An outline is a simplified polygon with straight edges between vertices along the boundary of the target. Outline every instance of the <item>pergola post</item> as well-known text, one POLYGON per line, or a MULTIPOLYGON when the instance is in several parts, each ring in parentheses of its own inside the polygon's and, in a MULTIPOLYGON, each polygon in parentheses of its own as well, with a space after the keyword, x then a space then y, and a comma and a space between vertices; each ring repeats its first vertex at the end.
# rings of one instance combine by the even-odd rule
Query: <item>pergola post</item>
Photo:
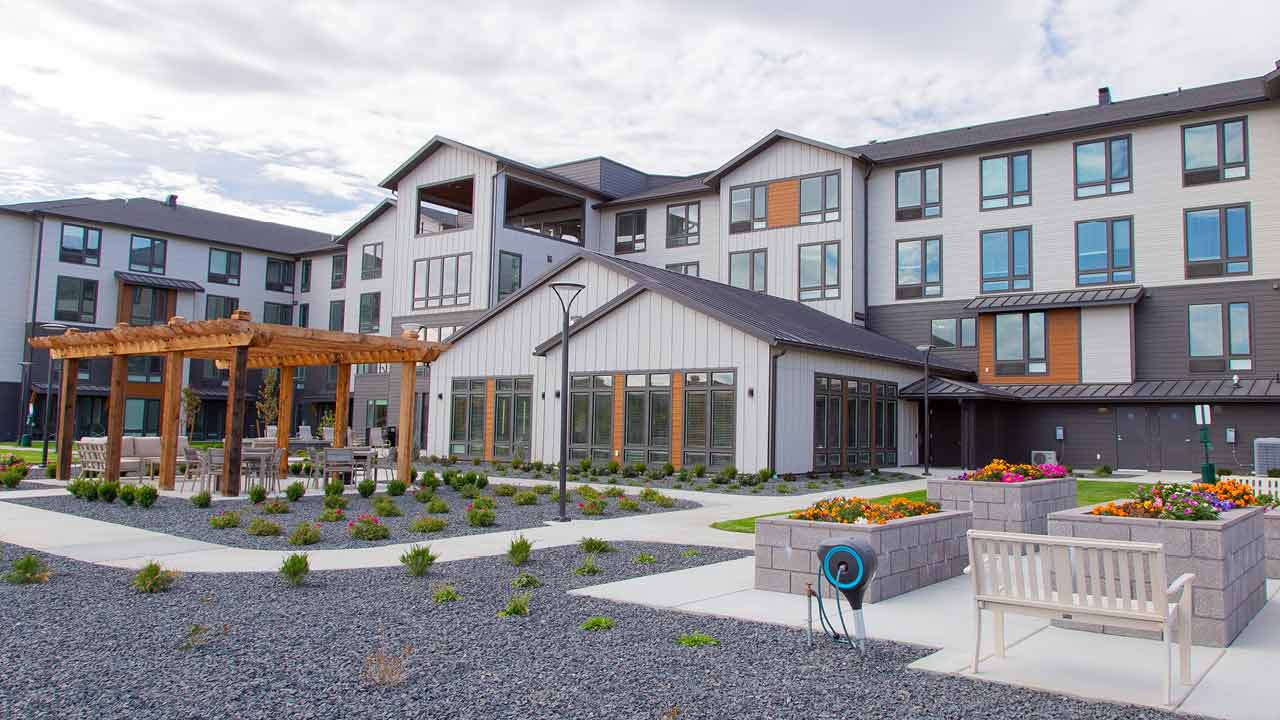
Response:
MULTIPOLYGON (((405 362, 401 364, 399 419, 397 430, 397 479, 407 484, 410 482, 410 474, 412 463, 411 451, 414 428, 413 416, 416 372, 416 362, 405 362)), ((418 337, 416 331, 405 329, 401 335, 406 339, 414 339, 418 337)))
POLYGON ((120 478, 120 467, 125 405, 127 389, 127 374, 128 356, 116 355, 112 357, 108 411, 105 478, 109 482, 118 482, 120 478))
MULTIPOLYGON (((183 359, 183 352, 167 352, 164 361, 161 415, 161 450, 158 486, 163 490, 173 490, 175 486, 177 440, 180 433, 180 417, 183 359)), ((176 317, 170 320, 182 322, 182 318, 176 317)))
POLYGON ((347 446, 348 440, 348 431, 350 422, 349 413, 349 391, 351 371, 351 364, 341 363, 337 365, 337 375, 336 384, 334 421, 334 435, 332 444, 333 448, 342 448, 347 446))
POLYGON ((244 434, 246 384, 247 380, 248 347, 240 346, 233 349, 228 371, 227 410, 226 432, 224 440, 224 462, 222 482, 222 493, 227 496, 236 496, 240 495, 241 475, 242 445, 244 434))
POLYGON ((75 438, 75 421, 76 387, 79 362, 75 359, 63 359, 56 445, 57 455, 55 469, 55 478, 60 481, 68 481, 71 475, 70 470, 75 438))
POLYGON ((278 471, 282 477, 287 477, 288 461, 288 444, 292 426, 293 397, 294 393, 294 367, 286 366, 279 369, 277 428, 276 448, 285 450, 279 462, 278 471))

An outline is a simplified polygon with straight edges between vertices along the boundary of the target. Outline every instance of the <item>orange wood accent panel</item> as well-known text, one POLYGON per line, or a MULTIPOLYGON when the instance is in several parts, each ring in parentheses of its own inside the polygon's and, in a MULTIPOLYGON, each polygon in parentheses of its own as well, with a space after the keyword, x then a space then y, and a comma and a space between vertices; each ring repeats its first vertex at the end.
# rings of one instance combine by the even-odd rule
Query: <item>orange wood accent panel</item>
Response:
POLYGON ((985 384, 1072 384, 1080 382, 1080 312, 1078 308, 1064 308, 1046 311, 1048 373, 1043 375, 996 375, 994 349, 994 314, 983 314, 978 317, 979 382, 985 384))
POLYGON ((671 434, 671 463, 676 469, 680 469, 682 464, 683 436, 683 390, 684 374, 680 372, 673 372, 671 378, 671 419, 672 423, 671 434))
POLYGON ((483 459, 488 462, 494 459, 493 439, 495 396, 495 378, 487 378, 484 413, 483 459))
POLYGON ((772 228, 799 224, 799 193, 800 183, 799 179, 790 179, 770 183, 767 187, 767 227, 772 228))
POLYGON ((617 373, 613 375, 614 383, 613 429, 612 446, 612 455, 615 460, 621 461, 623 441, 625 374, 617 373))

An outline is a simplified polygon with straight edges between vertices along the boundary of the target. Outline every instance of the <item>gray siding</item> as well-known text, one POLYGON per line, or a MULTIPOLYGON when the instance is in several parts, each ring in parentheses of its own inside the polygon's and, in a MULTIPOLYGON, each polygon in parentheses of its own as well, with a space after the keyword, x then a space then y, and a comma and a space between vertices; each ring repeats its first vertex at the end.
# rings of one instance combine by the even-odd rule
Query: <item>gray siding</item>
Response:
MULTIPOLYGON (((967 300, 906 303, 889 305, 873 305, 868 308, 867 327, 876 332, 916 346, 928 343, 931 337, 931 320, 977 316, 963 310, 967 300)), ((976 372, 978 360, 977 347, 935 350, 933 356, 968 368, 976 372)))
POLYGON ((1280 316, 1280 293, 1273 289, 1274 280, 1238 281, 1148 289, 1147 295, 1135 307, 1135 342, 1137 357, 1136 380, 1173 379, 1182 378, 1221 379, 1237 372, 1241 378, 1258 378, 1273 377, 1280 368, 1280 333, 1275 331, 1274 319, 1280 316), (1189 342, 1187 306, 1192 304, 1246 302, 1251 303, 1253 370, 1210 373, 1190 373, 1189 368, 1189 342))

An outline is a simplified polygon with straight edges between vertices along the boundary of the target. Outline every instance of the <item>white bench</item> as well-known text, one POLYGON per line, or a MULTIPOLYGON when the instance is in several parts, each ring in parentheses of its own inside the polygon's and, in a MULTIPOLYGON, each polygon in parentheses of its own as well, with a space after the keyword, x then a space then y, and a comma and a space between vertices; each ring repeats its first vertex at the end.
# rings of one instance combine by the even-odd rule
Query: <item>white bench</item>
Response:
POLYGON ((983 609, 992 611, 996 655, 1005 658, 1004 612, 1159 632, 1164 640, 1166 653, 1164 684, 1166 703, 1172 704, 1172 635, 1178 632, 1181 683, 1191 684, 1190 668, 1192 591, 1195 574, 1185 573, 1167 587, 1165 553, 1161 544, 969 530, 968 537, 970 568, 974 597, 975 633, 973 672, 978 672, 981 649, 983 609))

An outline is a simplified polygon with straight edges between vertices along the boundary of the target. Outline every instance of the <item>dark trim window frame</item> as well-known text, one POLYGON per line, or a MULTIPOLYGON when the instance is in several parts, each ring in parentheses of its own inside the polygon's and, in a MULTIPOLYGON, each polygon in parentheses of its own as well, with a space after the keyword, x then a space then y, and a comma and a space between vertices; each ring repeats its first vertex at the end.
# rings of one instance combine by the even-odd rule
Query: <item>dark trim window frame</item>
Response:
POLYGON ((1043 375, 1049 373, 1047 315, 1042 311, 995 314, 993 325, 993 356, 995 360, 996 375, 1043 375), (1002 340, 1009 340, 1011 334, 1016 341, 1016 347, 1011 344, 1002 345, 1002 340))
MULTIPOLYGON (((475 200, 476 186, 474 174, 461 177, 420 185, 415 188, 414 198, 416 202, 414 229, 414 237, 424 237, 472 229, 475 224, 475 200), (466 201, 461 203, 451 199, 438 204, 424 198, 423 190, 466 184, 471 188, 466 201), (433 221, 442 227, 438 230, 423 230, 432 223, 424 222, 424 212, 430 209, 426 205, 434 205, 452 210, 457 215, 450 225, 438 217, 433 221)), ((449 215, 442 211, 441 215, 449 215)))
POLYGON ((1135 277, 1133 215, 1080 221, 1075 223, 1076 284, 1080 287, 1089 287, 1101 285, 1134 283, 1135 277), (1085 233, 1086 246, 1082 246, 1082 228, 1085 233))
POLYGON ((293 308, 291 304, 271 302, 272 301, 264 301, 263 320, 264 323, 270 323, 282 325, 293 325, 293 308))
POLYGON ((1205 184, 1249 179, 1249 149, 1247 116, 1231 118, 1183 125, 1181 129, 1182 164, 1183 187, 1205 184), (1213 163, 1207 162, 1207 154, 1213 154, 1213 163), (1189 147, 1193 149, 1194 155, 1188 156, 1189 147), (1212 148, 1207 147, 1212 142, 1212 148))
POLYGON ((975 348, 977 345, 977 317, 968 317, 959 319, 962 348, 975 348))
POLYGON ((1186 209, 1183 213, 1185 279, 1213 277, 1251 275, 1252 268, 1251 203, 1242 203, 1186 209), (1207 233, 1216 229, 1217 238, 1215 255, 1209 253, 1215 244, 1212 237, 1193 241, 1193 219, 1197 224, 1211 222, 1217 226, 1212 228, 1207 225, 1197 231, 1207 233))
POLYGON ((894 466, 898 461, 898 413, 896 384, 862 378, 838 376, 818 373, 814 375, 812 457, 814 470, 826 470, 894 466))
POLYGON ((295 266, 294 261, 271 257, 266 259, 265 289, 271 291, 292 293, 294 289, 294 278, 295 266))
POLYGON ((225 319, 230 318, 232 312, 238 309, 238 298, 213 294, 206 294, 206 320, 225 319))
POLYGON ((300 261, 299 293, 307 293, 311 291, 312 258, 305 258, 300 261))
POLYGON ((329 303, 329 322, 328 329, 332 331, 343 331, 345 326, 345 300, 331 300, 329 303))
POLYGON ((615 238, 614 251, 615 255, 636 253, 645 251, 647 246, 647 209, 638 209, 619 212, 615 215, 615 238))
POLYGON ((522 271, 523 259, 522 255, 500 249, 497 274, 497 301, 500 303, 505 299, 519 291, 522 286, 522 271))
POLYGON ((1132 138, 1131 134, 1075 142, 1073 146, 1074 199, 1080 200, 1133 192, 1132 138), (1095 151, 1094 146, 1102 146, 1095 151))
POLYGON ((664 266, 666 270, 679 273, 685 275, 696 277, 700 277, 700 262, 696 261, 688 262, 671 263, 664 266))
POLYGON ((570 405, 570 460, 590 459, 594 463, 606 463, 613 459, 613 450, 615 379, 613 374, 583 374, 571 376, 570 405))
POLYGON ((59 250, 59 261, 64 262, 92 266, 100 266, 101 238, 102 230, 99 228, 69 223, 62 223, 59 250))
POLYGON ((720 468, 736 464, 737 372, 733 369, 685 370, 684 375, 682 467, 692 468, 698 464, 708 468, 720 468))
POLYGON ((531 437, 533 380, 532 376, 494 378, 494 391, 492 446, 495 459, 510 459, 517 456, 526 459, 530 457, 531 437))
POLYGON ((840 221, 840 171, 800 177, 799 220, 800 225, 840 221))
POLYGON ((305 328, 309 327, 309 303, 303 302, 298 305, 297 321, 299 328, 305 328))
POLYGON ((623 392, 623 440, 622 461, 626 463, 665 463, 670 461, 672 433, 672 378, 669 372, 625 373, 623 392))
POLYGON ((207 282, 239 286, 241 281, 242 256, 241 252, 217 248, 209 248, 207 282))
POLYGON ((417 310, 442 307, 458 307, 471 305, 471 290, 472 252, 417 259, 413 265, 412 309, 417 310))
POLYGON ((767 197, 768 183, 754 183, 730 188, 730 214, 729 233, 734 234, 767 229, 768 202, 767 197))
POLYGON ((167 309, 169 292, 150 287, 133 285, 123 285, 120 290, 128 294, 128 324, 136 326, 143 326, 167 323, 168 318, 167 309))
POLYGON ((943 253, 941 236, 897 240, 895 247, 896 279, 896 299, 902 300, 930 297, 941 297, 943 293, 943 253), (914 255, 911 247, 915 246, 914 255))
POLYGON ((942 164, 927 165, 895 171, 895 220, 899 222, 942 217, 942 164))
POLYGON ((165 270, 167 255, 167 240, 134 234, 130 240, 129 269, 131 271, 163 275, 165 270))
POLYGON ((954 318, 934 319, 930 321, 930 338, 929 343, 937 350, 971 348, 976 347, 976 318, 954 318))
POLYGON ((383 272, 383 242, 375 242, 362 245, 361 262, 361 280, 381 279, 383 272))
POLYGON ((1032 206, 1032 175, 1031 150, 1027 150, 983 157, 979 159, 979 174, 980 186, 979 209, 985 211, 1027 207, 1032 206), (993 172, 989 177, 987 172, 989 168, 993 172))
POLYGON ((331 289, 341 289, 345 288, 346 279, 347 257, 345 253, 331 256, 331 289))
POLYGON ((733 286, 758 292, 766 293, 768 289, 768 264, 767 249, 759 248, 750 250, 738 251, 729 253, 729 274, 728 283, 733 286), (745 258, 745 266, 739 267, 734 263, 737 258, 745 258), (745 271, 746 276, 742 278, 736 277, 736 271, 745 271))
POLYGON ((1230 303, 1190 304, 1187 311, 1187 327, 1189 370, 1195 372, 1249 371, 1253 369, 1253 315, 1250 303, 1246 302, 1230 303))
POLYGON ((669 204, 666 207, 666 247, 671 248, 698 245, 700 241, 701 215, 700 210, 700 201, 669 204))
POLYGON ((980 293, 998 293, 1029 290, 1033 289, 1033 245, 1032 230, 1030 225, 979 231, 980 293), (988 245, 994 252, 1003 248, 1003 256, 992 255, 993 265, 988 266, 988 245))
POLYGON ((840 297, 840 243, 836 241, 799 245, 798 250, 797 277, 798 292, 797 299, 803 302, 837 299, 840 297), (806 275, 806 266, 816 264, 817 268, 809 267, 806 275), (816 257, 805 257, 816 253, 816 257))
POLYGON ((359 312, 358 331, 363 334, 377 334, 380 330, 381 292, 367 292, 361 294, 359 300, 359 312))
POLYGON ((93 279, 64 276, 57 276, 54 319, 60 321, 92 324, 96 322, 96 309, 98 294, 98 281, 93 279))

